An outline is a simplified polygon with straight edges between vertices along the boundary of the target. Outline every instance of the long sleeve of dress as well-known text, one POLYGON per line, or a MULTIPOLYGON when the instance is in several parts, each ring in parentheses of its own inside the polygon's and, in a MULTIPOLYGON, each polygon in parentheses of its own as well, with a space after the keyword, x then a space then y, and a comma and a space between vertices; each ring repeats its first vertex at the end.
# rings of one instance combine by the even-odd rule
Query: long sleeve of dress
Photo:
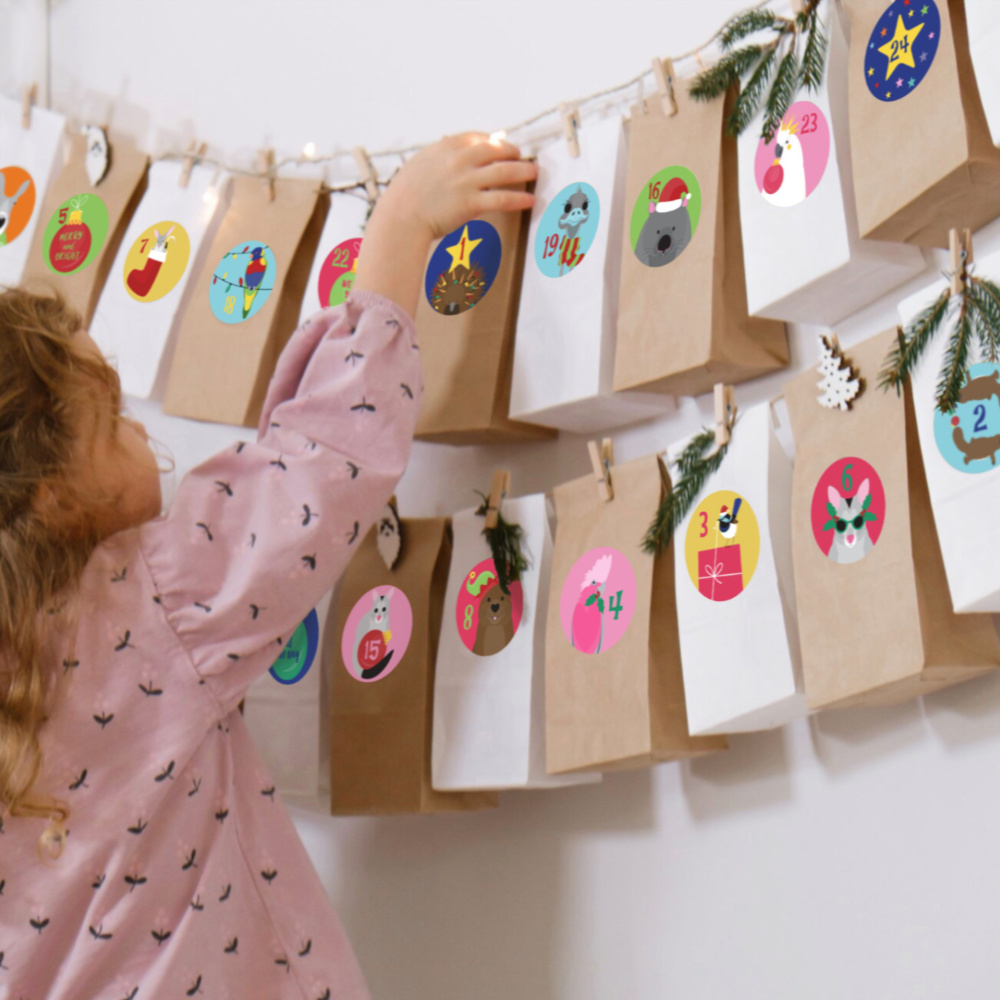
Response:
POLYGON ((206 461, 183 479, 169 513, 142 526, 139 544, 156 588, 158 603, 224 715, 234 708, 254 678, 269 668, 302 619, 335 582, 390 497, 407 464, 420 401, 421 381, 413 320, 399 305, 377 293, 358 290, 342 305, 318 312, 297 330, 282 353, 264 404, 256 443, 240 443, 206 461))

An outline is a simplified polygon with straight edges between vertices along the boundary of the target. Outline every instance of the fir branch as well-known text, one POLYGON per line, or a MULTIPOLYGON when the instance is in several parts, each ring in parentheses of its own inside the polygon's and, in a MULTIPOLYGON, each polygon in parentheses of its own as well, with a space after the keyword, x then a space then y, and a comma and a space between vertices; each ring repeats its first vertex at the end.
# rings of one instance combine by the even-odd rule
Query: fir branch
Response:
POLYGON ((769 93, 765 102, 764 118, 761 135, 765 142, 769 144, 780 127, 784 118, 796 95, 799 79, 799 70, 797 54, 793 45, 784 56, 779 64, 769 93))
POLYGON ((936 390, 938 410, 943 413, 949 413, 954 410, 959 401, 959 395, 966 381, 968 373, 968 357, 973 328, 968 295, 960 293, 958 315, 957 321, 946 350, 944 363, 936 390))
MULTIPOLYGON (((498 583, 503 593, 508 594, 511 583, 520 580, 521 574, 529 568, 529 564, 521 549, 521 539, 523 532, 520 525, 507 522, 498 510, 496 528, 483 528, 482 534, 486 537, 497 573, 498 583)), ((485 517, 489 506, 489 497, 480 491, 476 491, 483 501, 475 513, 479 516, 485 517)))
POLYGON ((725 55, 714 65, 693 80, 689 92, 694 99, 707 102, 715 99, 726 93, 730 87, 739 83, 742 76, 751 71, 765 51, 762 45, 750 45, 725 55))
POLYGON ((886 358, 879 376, 879 386, 885 390, 891 387, 895 389, 898 395, 913 371, 923 351, 942 325, 950 309, 950 287, 944 289, 937 299, 918 314, 908 325, 886 358))
MULTIPOLYGON (((825 66, 828 44, 827 38, 820 25, 819 19, 813 11, 811 22, 808 26, 808 38, 803 54, 799 80, 799 85, 812 92, 816 92, 821 88, 825 66)), ((800 16, 805 22, 806 16, 804 11, 800 16)), ((805 30, 806 26, 804 22, 801 27, 805 30)))
POLYGON ((989 362, 996 363, 1000 360, 1000 288, 991 281, 972 276, 968 276, 970 301, 975 310, 974 321, 978 339, 984 355, 989 362))
POLYGON ((756 115, 771 77, 776 59, 776 49, 770 48, 765 53, 747 82, 740 91, 726 124, 727 134, 737 137, 747 128, 756 115))
POLYGON ((668 545, 676 529, 681 523, 710 475, 718 471, 729 445, 720 445, 715 452, 705 458, 705 453, 715 442, 715 431, 705 428, 691 440, 674 464, 678 471, 679 475, 673 487, 660 504, 642 542, 643 551, 654 556, 668 545))
POLYGON ((734 43, 760 31, 784 27, 788 23, 787 19, 778 17, 768 9, 762 8, 742 11, 733 16, 720 30, 718 36, 719 42, 724 51, 730 51, 734 43))

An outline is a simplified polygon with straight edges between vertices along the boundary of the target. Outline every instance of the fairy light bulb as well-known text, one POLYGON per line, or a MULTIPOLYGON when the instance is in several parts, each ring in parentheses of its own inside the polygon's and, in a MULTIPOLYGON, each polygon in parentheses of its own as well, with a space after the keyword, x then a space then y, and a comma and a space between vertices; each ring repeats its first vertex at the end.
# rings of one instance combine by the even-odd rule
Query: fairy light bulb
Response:
POLYGON ((504 140, 507 134, 505 130, 500 130, 490 134, 488 141, 493 144, 499 144, 504 140))
POLYGON ((303 149, 303 156, 307 159, 311 159, 315 157, 317 152, 317 148, 315 143, 310 141, 306 143, 303 149))

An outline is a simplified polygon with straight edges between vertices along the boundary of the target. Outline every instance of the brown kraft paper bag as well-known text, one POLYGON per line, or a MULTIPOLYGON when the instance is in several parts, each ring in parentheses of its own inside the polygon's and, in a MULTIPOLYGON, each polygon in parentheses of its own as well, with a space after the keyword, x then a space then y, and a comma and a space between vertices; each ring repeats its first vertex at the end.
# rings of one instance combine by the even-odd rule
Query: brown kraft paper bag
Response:
MULTIPOLYGON (((122 238, 147 186, 148 156, 125 139, 109 135, 110 156, 107 172, 97 186, 91 184, 86 167, 87 140, 83 134, 69 136, 64 164, 46 191, 28 260, 22 276, 22 284, 30 288, 41 282, 58 290, 81 315, 85 325, 89 327, 122 238), (86 235, 86 246, 100 248, 84 255, 82 266, 74 266, 73 255, 81 245, 80 237, 86 235), (99 202, 106 208, 106 234, 101 244, 100 235, 105 229, 99 202), (55 236, 46 234, 53 217, 57 217, 55 236), (61 272, 50 264, 54 259, 59 267, 72 268, 61 272)), ((110 280, 123 280, 121 275, 110 275, 110 280)))
POLYGON ((431 787, 432 710, 436 654, 451 554, 450 526, 447 519, 403 519, 401 552, 393 570, 388 570, 376 546, 377 523, 371 529, 339 582, 333 633, 335 652, 331 690, 331 813, 336 814, 426 813, 496 807, 497 793, 441 793, 431 787), (377 634, 370 655, 366 649, 374 630, 383 631, 387 621, 391 638, 379 644, 377 634), (376 597, 382 600, 388 595, 387 618, 375 624, 376 597), (406 601, 412 614, 412 629, 407 640, 406 601), (387 653, 395 654, 383 665, 387 653), (370 679, 358 677, 362 670, 370 679))
POLYGON ((691 738, 688 732, 675 600, 673 544, 655 558, 641 551, 642 536, 670 483, 660 457, 652 455, 612 468, 613 500, 601 501, 593 474, 555 488, 554 493, 557 521, 546 636, 546 692, 547 768, 550 773, 633 768, 705 754, 728 747, 725 736, 691 738), (618 624, 616 609, 626 625, 618 624))
POLYGON ((271 375, 281 351, 298 324, 301 303, 329 204, 328 196, 319 194, 316 180, 275 179, 273 202, 258 177, 235 177, 231 203, 194 280, 172 362, 163 408, 167 413, 196 419, 245 426, 256 426, 271 375), (258 247, 271 249, 259 288, 271 290, 258 306, 250 299, 250 310, 242 321, 226 322, 216 314, 216 294, 220 288, 231 293, 232 302, 222 307, 223 314, 239 316, 246 310, 248 294, 240 283, 258 247))
POLYGON ((688 97, 686 83, 676 88, 678 114, 667 117, 658 98, 645 101, 645 111, 634 105, 627 123, 628 158, 614 390, 640 390, 692 396, 711 390, 716 382, 736 383, 788 366, 787 332, 782 322, 748 316, 739 207, 737 141, 723 134, 723 121, 736 95, 702 104, 688 97), (636 252, 657 264, 643 264, 636 252))
MULTIPOLYGON (((873 31, 882 23, 889 43, 898 27, 886 17, 887 0, 844 0, 850 22, 849 87, 849 113, 854 181, 859 229, 862 237, 947 248, 950 227, 978 229, 1000 213, 1000 151, 993 145, 971 62, 963 0, 937 0, 941 32, 927 76, 899 99, 880 100, 868 87, 865 63, 873 31)), ((932 32, 926 27, 909 41, 915 58, 932 53, 932 32)), ((872 69, 882 77, 892 63, 880 55, 872 69)), ((878 82, 891 86, 899 72, 914 73, 902 62, 890 78, 878 82)), ((916 1, 915 16, 918 23, 925 17, 916 1)))
MULTIPOLYGON (((427 278, 432 293, 439 280, 447 293, 436 297, 439 306, 433 307, 422 287, 415 317, 421 353, 424 388, 416 439, 453 444, 482 444, 556 437, 556 430, 508 419, 515 332, 531 211, 487 213, 452 232, 430 249, 427 278), (496 237, 482 231, 486 223, 499 236, 500 261, 491 285, 470 308, 465 303, 476 294, 476 267, 489 278, 496 237), (462 239, 467 229, 471 250, 467 256, 468 264, 455 263, 462 259, 462 239)), ((525 191, 525 184, 507 186, 508 190, 525 191)))
POLYGON ((874 379, 897 333, 892 329, 846 351, 853 365, 867 376, 868 385, 847 412, 820 406, 815 374, 811 369, 785 385, 785 396, 795 441, 792 511, 793 560, 806 695, 810 709, 894 703, 985 673, 1000 666, 1000 647, 990 614, 953 614, 926 482, 909 387, 902 398, 878 388, 874 379), (843 532, 827 504, 835 505, 843 532))

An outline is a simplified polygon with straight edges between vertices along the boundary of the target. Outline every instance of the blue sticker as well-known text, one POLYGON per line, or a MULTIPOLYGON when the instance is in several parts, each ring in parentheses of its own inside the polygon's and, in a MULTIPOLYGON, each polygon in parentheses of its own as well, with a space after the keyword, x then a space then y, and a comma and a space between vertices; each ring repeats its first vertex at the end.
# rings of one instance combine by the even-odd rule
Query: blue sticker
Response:
POLYGON ((535 239, 535 258, 541 272, 548 277, 559 277, 569 273, 581 264, 597 233, 600 215, 599 196, 591 185, 580 182, 566 186, 552 200, 542 216, 535 239))
POLYGON ((877 22, 871 34, 865 56, 864 67, 865 79, 869 90, 877 98, 884 101, 896 101, 913 91, 926 76, 935 58, 941 34, 941 19, 935 0, 894 0, 877 22))
POLYGON ((270 675, 281 684, 295 684, 306 676, 317 654, 319 642, 319 625, 317 612, 314 608, 300 624, 284 649, 270 669, 270 675))
POLYGON ((967 380, 959 395, 959 402, 954 411, 945 414, 935 409, 934 422, 935 439, 942 455, 949 464, 962 472, 981 473, 995 468, 1000 457, 1000 364, 982 363, 970 366, 967 380))
POLYGON ((258 241, 249 241, 235 246, 216 265, 209 291, 210 306, 214 315, 223 322, 229 324, 238 324, 258 313, 268 299, 275 285, 277 268, 274 254, 269 246, 258 241))
POLYGON ((432 308, 444 315, 457 315, 472 308, 487 294, 497 275, 502 257, 502 247, 499 233, 490 223, 480 220, 473 220, 444 237, 439 243, 432 256, 425 277, 425 293, 432 308))

